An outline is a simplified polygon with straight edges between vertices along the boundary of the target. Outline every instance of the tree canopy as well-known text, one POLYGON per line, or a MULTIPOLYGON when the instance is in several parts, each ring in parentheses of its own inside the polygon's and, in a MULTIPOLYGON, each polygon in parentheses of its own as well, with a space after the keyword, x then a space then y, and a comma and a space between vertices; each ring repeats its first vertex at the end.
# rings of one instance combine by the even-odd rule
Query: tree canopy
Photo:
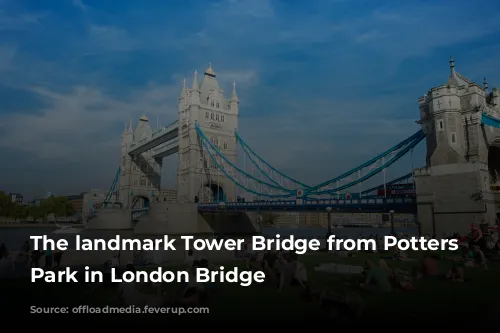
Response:
POLYGON ((0 217, 7 217, 15 219, 26 219, 29 217, 33 219, 41 219, 46 220, 49 215, 53 214, 55 218, 73 216, 76 212, 72 204, 67 197, 59 196, 53 196, 41 201, 37 206, 33 205, 25 206, 16 204, 10 201, 8 196, 4 191, 0 191, 0 217))

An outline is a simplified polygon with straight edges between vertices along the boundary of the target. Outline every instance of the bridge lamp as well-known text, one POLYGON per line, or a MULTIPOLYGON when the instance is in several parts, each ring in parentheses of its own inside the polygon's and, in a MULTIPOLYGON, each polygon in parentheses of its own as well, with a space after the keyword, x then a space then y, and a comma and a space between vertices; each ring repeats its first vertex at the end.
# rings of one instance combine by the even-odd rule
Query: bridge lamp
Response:
POLYGON ((395 212, 394 210, 390 210, 389 212, 390 216, 390 222, 391 230, 391 234, 394 234, 394 216, 395 212))
POLYGON ((326 211, 328 215, 328 222, 326 238, 327 238, 327 240, 332 233, 331 218, 331 214, 332 208, 327 206, 326 211))

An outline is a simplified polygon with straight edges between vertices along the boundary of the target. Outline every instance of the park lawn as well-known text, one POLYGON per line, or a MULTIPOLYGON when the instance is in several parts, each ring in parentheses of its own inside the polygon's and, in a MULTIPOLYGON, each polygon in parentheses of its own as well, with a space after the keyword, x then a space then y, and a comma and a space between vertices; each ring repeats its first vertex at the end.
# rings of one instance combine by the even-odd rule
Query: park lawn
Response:
MULTIPOLYGON (((308 269, 309 279, 313 287, 318 288, 326 287, 337 292, 356 291, 364 299, 366 311, 363 317, 367 320, 377 320, 381 317, 392 318, 400 322, 414 321, 416 316, 425 309, 426 319, 437 317, 455 322, 458 317, 470 315, 471 306, 482 311, 498 303, 498 283, 500 275, 500 265, 489 265, 488 271, 477 268, 466 268, 465 273, 468 282, 456 284, 443 280, 414 280, 415 290, 409 292, 399 291, 383 294, 369 294, 358 290, 359 277, 332 274, 314 271, 314 267, 321 263, 333 262, 354 265, 362 265, 366 259, 379 260, 379 254, 360 254, 353 258, 342 258, 323 253, 311 253, 300 258, 308 269)), ((240 318, 250 313, 258 313, 260 318, 273 318, 285 313, 290 321, 314 318, 322 320, 325 315, 316 304, 301 300, 299 288, 290 288, 280 293, 271 285, 254 285, 247 287, 226 283, 216 285, 216 294, 209 304, 211 316, 222 316, 226 318, 240 318)), ((82 284, 44 284, 42 289, 39 285, 20 280, 13 280, 2 283, 2 289, 7 288, 7 293, 21 290, 32 298, 39 300, 42 296, 46 305, 75 305, 86 304, 94 306, 120 305, 115 291, 100 291, 86 295, 82 284)), ((387 261, 390 267, 411 270, 418 262, 387 261)), ((168 295, 179 296, 183 288, 182 284, 168 284, 166 288, 168 295)), ((451 261, 441 260, 440 265, 443 272, 451 267, 451 261)), ((243 260, 223 264, 226 268, 233 266, 243 267, 243 260)))

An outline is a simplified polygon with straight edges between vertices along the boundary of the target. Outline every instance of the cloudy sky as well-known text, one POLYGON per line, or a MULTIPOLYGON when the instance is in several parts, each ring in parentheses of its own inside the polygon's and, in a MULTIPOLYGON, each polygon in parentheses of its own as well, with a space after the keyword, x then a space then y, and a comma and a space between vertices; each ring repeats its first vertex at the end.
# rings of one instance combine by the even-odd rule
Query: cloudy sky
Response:
MULTIPOLYGON (((20 192, 29 198, 49 191, 59 194, 73 194, 93 188, 108 188, 119 164, 119 144, 124 122, 147 114, 155 127, 157 118, 162 125, 174 120, 183 76, 190 82, 195 68, 202 72, 210 61, 223 88, 228 93, 236 79, 240 101, 240 133, 252 148, 274 165, 294 177, 312 183, 331 178, 353 167, 414 133, 418 128, 414 121, 418 118, 417 98, 431 88, 447 81, 449 55, 453 55, 459 72, 478 82, 487 77, 491 87, 500 86, 500 19, 500 2, 478 0, 472 6, 470 1, 280 0, 103 1, 99 0, 0 0, 0 188, 10 192, 20 192)), ((395 177, 425 163, 421 148, 391 171, 395 177)), ((163 186, 173 186, 177 162, 175 156, 165 159, 163 186)))

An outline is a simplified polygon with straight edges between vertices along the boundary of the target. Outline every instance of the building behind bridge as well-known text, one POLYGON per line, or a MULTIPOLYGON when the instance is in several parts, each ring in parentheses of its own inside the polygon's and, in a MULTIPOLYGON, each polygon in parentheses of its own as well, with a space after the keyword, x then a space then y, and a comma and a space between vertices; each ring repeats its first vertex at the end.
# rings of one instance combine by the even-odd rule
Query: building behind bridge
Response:
POLYGON ((8 195, 9 201, 16 205, 23 205, 23 196, 21 194, 17 193, 9 193, 8 195))

